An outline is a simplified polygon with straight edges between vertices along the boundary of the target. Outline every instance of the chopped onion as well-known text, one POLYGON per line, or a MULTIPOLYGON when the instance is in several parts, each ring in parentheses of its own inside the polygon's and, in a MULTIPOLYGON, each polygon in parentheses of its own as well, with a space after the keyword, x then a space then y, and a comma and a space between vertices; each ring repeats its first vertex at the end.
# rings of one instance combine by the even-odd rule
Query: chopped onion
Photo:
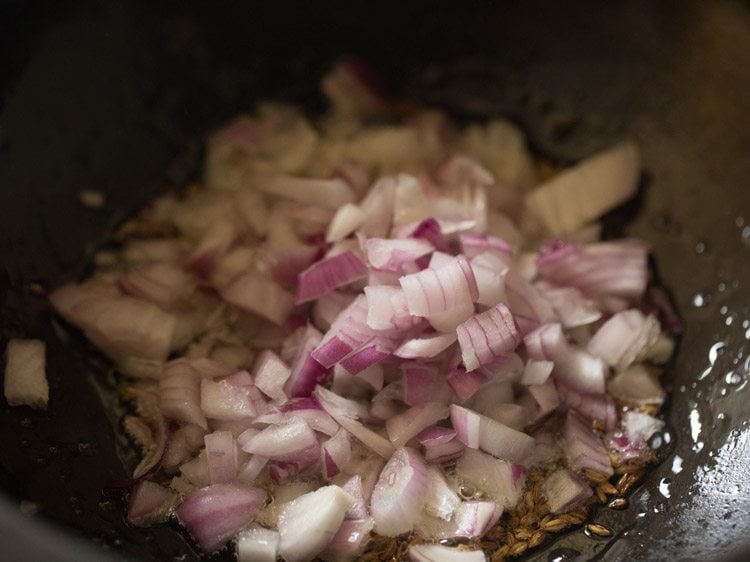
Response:
POLYGON ((46 347, 45 343, 39 340, 32 340, 10 339, 6 348, 6 361, 4 383, 4 394, 9 406, 27 405, 39 409, 46 409, 49 397, 49 389, 45 371, 45 361, 46 347))
POLYGON ((414 406, 402 413, 391 417, 385 422, 389 437, 394 448, 398 448, 404 446, 414 437, 427 427, 432 425, 438 421, 447 418, 449 414, 449 408, 443 404, 436 402, 429 402, 418 406, 414 406))
POLYGON ((554 362, 547 360, 528 359, 520 382, 525 385, 539 385, 545 383, 554 368, 554 362))
POLYGON ((313 326, 308 325, 305 329, 297 354, 291 366, 291 373, 284 387, 287 395, 291 397, 300 397, 309 396, 317 384, 323 382, 329 378, 329 370, 315 359, 312 354, 321 342, 322 336, 313 326))
POLYGON ((348 432, 342 428, 333 437, 322 443, 321 448, 322 457, 321 462, 323 470, 323 477, 328 480, 332 478, 342 470, 340 469, 348 463, 352 453, 351 449, 351 445, 348 432))
POLYGON ((145 526, 166 520, 170 511, 178 498, 175 493, 153 482, 146 480, 142 480, 137 483, 130 495, 127 517, 129 523, 138 526, 145 526))
POLYGON ((384 536, 396 536, 410 531, 426 501, 429 484, 426 465, 417 451, 406 446, 395 451, 381 472, 371 497, 371 512, 375 522, 375 532, 384 536))
POLYGON ((361 475, 355 474, 341 486, 353 499, 351 504, 347 509, 344 519, 351 520, 361 520, 369 518, 369 497, 365 497, 365 492, 363 486, 363 481, 361 475))
POLYGON ((503 511, 502 507, 496 503, 491 501, 467 501, 460 503, 455 510, 453 535, 456 537, 465 537, 471 539, 478 539, 483 537, 498 521, 503 511))
POLYGON ((291 373, 290 368, 271 350, 265 350, 259 355, 255 364, 254 375, 255 384, 265 395, 274 400, 283 402, 288 398, 284 390, 284 386, 291 373))
POLYGON ((471 371, 467 372, 464 368, 459 367, 450 372, 446 378, 447 385, 449 385, 460 402, 463 403, 472 397, 486 380, 487 378, 484 374, 478 371, 471 371))
POLYGON ((330 541, 324 551, 320 554, 320 558, 327 561, 348 560, 356 559, 368 542, 374 526, 374 521, 371 517, 355 520, 344 520, 336 533, 330 541))
POLYGON ((498 304, 485 312, 476 315, 457 327, 457 335, 464 366, 469 372, 481 366, 491 364, 503 357, 505 353, 513 351, 520 342, 517 326, 510 310, 504 304, 498 304))
POLYGON ((447 427, 435 426, 430 426, 421 431, 417 436, 417 439, 421 445, 427 448, 447 443, 456 436, 456 431, 447 427))
POLYGON ((273 281, 263 278, 253 272, 248 272, 236 278, 221 291, 222 298, 229 303, 239 308, 259 315, 281 326, 286 320, 294 305, 294 297, 273 281))
POLYGON ((278 531, 267 529, 256 524, 253 524, 248 527, 240 531, 237 537, 236 553, 238 562, 276 562, 278 555, 280 537, 278 531))
POLYGON ((591 488, 568 470, 564 468, 560 468, 548 476, 543 483, 541 488, 542 492, 547 499, 551 513, 561 513, 574 508, 581 504, 593 494, 591 488))
POLYGON ((523 462, 525 458, 531 451, 534 445, 533 438, 492 419, 454 404, 451 408, 451 420, 459 438, 466 446, 474 449, 479 448, 497 457, 514 462, 523 462))
POLYGON ((612 396, 621 401, 638 406, 653 405, 661 405, 665 399, 665 391, 654 377, 642 365, 635 365, 626 370, 616 374, 608 383, 607 390, 612 396))
POLYGON ((639 357, 644 355, 646 351, 655 343, 659 335, 659 324, 653 316, 646 317, 638 309, 629 309, 613 315, 597 330, 588 343, 587 349, 591 354, 601 358, 609 365, 620 371, 626 369, 639 357))
POLYGON ((613 472, 609 457, 600 437, 596 435, 590 425, 577 413, 570 411, 566 417, 564 427, 564 437, 567 446, 565 452, 569 468, 576 471, 588 468, 600 472, 607 476, 611 476, 613 472))
POLYGON ((210 480, 212 484, 233 482, 237 474, 238 463, 237 454, 237 447, 232 433, 228 431, 217 431, 205 436, 205 444, 210 480))
POLYGON ((481 550, 475 550, 471 551, 437 544, 419 544, 409 546, 409 557, 412 562, 486 562, 487 558, 481 550))
POLYGON ((254 417, 257 413, 251 398, 249 388, 235 385, 226 380, 221 380, 217 382, 207 379, 202 379, 200 388, 201 396, 200 400, 201 408, 208 418, 220 420, 237 420, 249 417, 254 417))
POLYGON ((431 243, 420 238, 394 239, 370 238, 365 242, 364 249, 368 263, 375 269, 396 272, 403 272, 405 265, 415 262, 419 258, 428 255, 435 249, 431 243))
POLYGON ((429 335, 425 337, 411 339, 406 341, 397 348, 393 353, 394 356, 406 359, 418 359, 416 358, 428 359, 434 357, 446 349, 455 342, 457 338, 456 334, 450 333, 442 334, 438 333, 429 335))
POLYGON ((523 491, 525 483, 525 471, 523 466, 498 459, 476 450, 467 448, 462 456, 458 461, 455 468, 456 475, 464 482, 483 492, 506 509, 512 509, 518 501, 523 491))
POLYGON ((253 520, 265 502, 266 496, 265 492, 256 488, 249 488, 228 484, 214 484, 193 493, 177 507, 176 512, 180 521, 188 530, 204 551, 210 552, 219 548, 242 528, 253 520))
POLYGON ((351 496, 338 486, 329 485, 301 496, 285 505, 279 516, 279 527, 280 541, 279 554, 287 562, 303 562, 312 559, 329 544, 342 524, 346 510, 352 502, 351 496))
POLYGON ((447 521, 451 520, 455 511, 461 503, 459 496, 449 486, 441 470, 433 466, 427 466, 427 477, 429 482, 426 494, 425 511, 429 514, 447 521))
POLYGON ((526 205, 531 213, 540 219, 549 232, 556 235, 566 234, 573 231, 632 197, 636 190, 640 173, 640 156, 637 148, 633 143, 625 142, 592 156, 573 167, 557 175, 531 192, 526 198, 526 205))
POLYGON ((364 221, 365 215, 361 208, 351 203, 347 203, 337 209, 336 213, 328 226, 326 237, 326 242, 334 242, 341 241, 355 231, 364 221))
POLYGON ((302 419, 293 418, 287 423, 270 426, 253 436, 242 445, 242 449, 246 452, 266 457, 271 459, 292 460, 312 447, 317 447, 318 443, 315 433, 302 419))
POLYGON ((327 293, 361 279, 367 277, 367 269, 363 262, 352 252, 348 250, 344 252, 317 262, 299 274, 298 288, 296 302, 300 304, 314 300, 327 293))
POLYGON ((478 296, 478 291, 475 278, 468 260, 463 256, 458 256, 442 267, 435 269, 428 269, 412 274, 401 277, 399 281, 406 297, 409 310, 414 316, 428 316, 435 313, 448 311, 465 304, 474 302, 478 296))

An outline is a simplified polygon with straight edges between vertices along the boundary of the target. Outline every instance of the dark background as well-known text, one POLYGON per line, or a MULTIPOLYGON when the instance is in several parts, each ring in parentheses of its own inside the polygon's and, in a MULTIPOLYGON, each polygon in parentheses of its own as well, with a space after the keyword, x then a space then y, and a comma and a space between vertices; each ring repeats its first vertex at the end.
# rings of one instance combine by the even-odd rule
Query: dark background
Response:
POLYGON ((44 300, 28 289, 33 281, 49 287, 81 276, 93 251, 118 223, 164 187, 181 184, 198 171, 204 134, 240 110, 250 110, 258 99, 285 99, 304 104, 312 113, 323 107, 316 84, 337 56, 356 53, 371 62, 395 95, 438 105, 461 117, 507 116, 524 127, 536 151, 563 161, 576 160, 627 136, 641 145, 648 182, 636 214, 624 232, 650 240, 664 284, 670 287, 687 326, 670 375, 669 445, 661 465, 633 495, 628 511, 600 510, 594 518, 615 530, 614 540, 589 540, 579 529, 532 556, 542 561, 562 547, 609 560, 714 559, 738 554, 750 537, 750 449, 748 363, 750 330, 750 10, 744 2, 444 2, 160 2, 103 0, 99 2, 0 2, 0 337, 38 337, 47 341, 51 402, 46 414, 0 404, 0 488, 0 552, 7 560, 63 559, 75 549, 81 561, 86 551, 35 523, 50 520, 72 534, 131 559, 195 559, 194 552, 172 526, 138 531, 124 525, 120 495, 103 491, 106 482, 125 477, 113 430, 116 420, 101 403, 108 395, 107 367, 80 342, 56 330, 44 300), (95 188, 107 194, 104 208, 96 211, 79 205, 78 190, 95 188))

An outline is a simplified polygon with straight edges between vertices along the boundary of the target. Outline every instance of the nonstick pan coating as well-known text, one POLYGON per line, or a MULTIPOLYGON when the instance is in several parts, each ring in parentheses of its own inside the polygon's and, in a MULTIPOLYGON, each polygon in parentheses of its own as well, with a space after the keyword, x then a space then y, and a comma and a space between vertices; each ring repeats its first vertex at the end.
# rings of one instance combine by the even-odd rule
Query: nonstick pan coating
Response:
POLYGON ((358 54, 372 63, 396 96, 436 104, 461 117, 509 116, 526 130, 535 149, 562 162, 576 160, 625 137, 636 139, 643 149, 646 180, 639 202, 611 218, 610 224, 650 241, 663 282, 670 287, 686 326, 669 378, 668 443, 661 451, 662 463, 633 494, 628 510, 599 509, 594 518, 615 531, 612 540, 593 540, 577 529, 531 557, 543 561, 567 553, 610 560, 723 559, 740 555, 750 542, 750 386, 747 382, 750 329, 750 9, 742 2, 568 2, 394 3, 347 2, 303 3, 148 2, 107 0, 99 2, 6 2, 0 5, 0 284, 2 345, 9 337, 38 337, 47 341, 51 402, 46 414, 0 404, 0 545, 13 560, 86 559, 87 551, 70 537, 85 537, 94 561, 106 552, 133 560, 193 560, 199 558, 174 525, 139 531, 124 524, 122 496, 104 489, 108 481, 126 478, 116 437, 117 416, 101 404, 109 394, 108 368, 88 346, 56 329, 44 299, 28 288, 33 281, 49 287, 82 276, 93 252, 123 219, 166 186, 180 185, 199 171, 202 138, 223 120, 263 99, 288 99, 314 112, 324 107, 316 89, 319 77, 340 54, 358 54), (97 211, 80 206, 76 193, 83 188, 104 191, 106 206, 97 211), (38 522, 54 522, 55 528, 37 527, 38 522))

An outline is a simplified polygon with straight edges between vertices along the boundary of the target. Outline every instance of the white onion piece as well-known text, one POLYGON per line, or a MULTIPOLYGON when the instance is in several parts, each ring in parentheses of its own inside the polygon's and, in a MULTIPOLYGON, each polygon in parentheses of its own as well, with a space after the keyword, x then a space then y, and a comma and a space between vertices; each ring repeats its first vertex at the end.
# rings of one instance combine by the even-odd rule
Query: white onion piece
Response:
POLYGON ((484 492, 491 498, 506 509, 512 509, 521 497, 525 484, 525 470, 523 466, 498 459, 476 450, 467 448, 456 464, 455 473, 462 481, 484 492))
POLYGON ((329 480, 338 474, 345 465, 349 462, 352 453, 350 440, 348 432, 342 428, 332 437, 321 444, 321 463, 324 479, 329 480))
POLYGON ((557 235, 565 234, 573 231, 632 197, 636 190, 640 173, 640 157, 636 144, 625 142, 590 157, 557 175, 531 192, 526 198, 526 205, 530 212, 540 219, 550 233, 557 235))
POLYGON ((394 178, 385 176, 376 181, 365 196, 360 203, 360 207, 365 215, 365 219, 360 230, 365 236, 372 237, 385 237, 391 229, 392 222, 396 182, 394 178))
POLYGON ((436 402, 429 402, 422 405, 412 407, 400 414, 390 417, 386 422, 386 427, 389 437, 394 448, 398 448, 404 446, 414 437, 427 427, 449 416, 449 410, 446 405, 436 402))
POLYGON ((287 397, 284 391, 284 386, 291 373, 290 368, 271 350, 267 349, 260 353, 254 367, 254 376, 255 384, 265 395, 274 400, 279 401, 286 401, 287 397))
POLYGON ((290 313, 294 305, 294 297, 273 281, 263 278, 252 271, 236 278, 227 286, 221 290, 222 299, 239 308, 259 315, 278 325, 283 325, 290 313))
POLYGON ((198 243, 187 259, 189 269, 201 277, 206 278, 212 273, 219 260, 229 249, 239 234, 238 227, 233 221, 227 220, 223 220, 210 226, 198 243))
POLYGON ((253 524, 248 527, 240 531, 237 537, 236 552, 237 558, 237 562, 276 562, 278 555, 280 537, 278 531, 267 529, 256 524, 253 524))
POLYGON ((551 513, 562 513, 578 506, 593 494, 591 488, 580 479, 565 468, 560 468, 548 476, 543 483, 541 489, 543 494, 547 498, 551 513))
POLYGON ((427 466, 427 475, 429 483, 426 494, 426 499, 424 509, 429 514, 447 521, 451 520, 455 511, 461 503, 461 501, 456 492, 451 489, 446 480, 441 470, 433 466, 427 466))
POLYGON ((128 506, 127 519, 130 524, 137 526, 145 526, 166 520, 170 511, 177 499, 175 493, 151 481, 140 480, 130 493, 128 506))
POLYGON ((176 508, 176 513, 178 518, 196 540, 204 551, 210 552, 219 548, 242 528, 253 520, 265 502, 266 492, 256 488, 249 488, 227 484, 216 484, 194 492, 176 508))
POLYGON ((353 499, 339 486, 329 485, 301 496, 285 505, 279 516, 279 527, 280 540, 279 555, 288 562, 301 562, 312 559, 323 550, 335 535, 344 520, 344 515, 353 499))
POLYGON ((181 475, 185 477, 193 484, 197 487, 202 487, 210 484, 210 479, 207 456, 205 449, 203 449, 196 457, 189 461, 182 464, 179 468, 181 475))
POLYGON ((420 544, 409 546, 409 557, 412 562, 486 562, 487 559, 484 553, 480 550, 469 551, 437 544, 420 544))
POLYGON ((408 328, 414 326, 419 320, 410 314, 403 290, 397 286, 370 284, 364 288, 367 305, 367 325, 374 330, 396 330, 408 328))
POLYGON ((237 482, 243 484, 252 485, 266 466, 269 458, 258 455, 252 455, 248 461, 238 469, 237 482))
POLYGON ((191 373, 187 373, 178 373, 162 378, 159 382, 159 394, 161 410, 166 418, 185 423, 196 425, 207 431, 208 427, 206 418, 200 407, 200 396, 199 379, 191 373))
POLYGON ((4 381, 4 394, 8 404, 12 406, 25 405, 38 409, 46 409, 49 398, 49 388, 45 370, 45 361, 46 347, 45 343, 39 340, 32 340, 10 339, 6 347, 6 361, 4 381))
POLYGON ((528 422, 536 422, 557 409, 561 402, 557 388, 552 380, 549 377, 543 384, 533 385, 527 385, 526 390, 529 401, 527 402, 520 397, 518 403, 524 406, 532 414, 528 422))
POLYGON ((410 531, 425 503, 429 484, 424 461, 419 453, 412 448, 404 447, 395 451, 381 472, 372 494, 371 503, 371 512, 375 522, 375 532, 384 536, 396 536, 410 531))
POLYGON ((335 421, 320 405, 313 397, 291 399, 254 420, 256 424, 278 424, 287 422, 294 418, 299 418, 304 421, 314 430, 331 436, 337 433, 339 426, 335 421))
POLYGON ((432 327, 439 332, 450 333, 454 333, 457 327, 464 322, 470 319, 474 314, 475 308, 473 303, 467 301, 449 310, 432 313, 426 317, 432 327))
POLYGON ((365 221, 365 215, 361 208, 351 203, 347 203, 337 209, 336 213, 327 228, 326 237, 326 242, 336 242, 344 239, 356 230, 365 221))
POLYGON ((589 394, 581 393, 563 384, 556 385, 560 403, 569 409, 574 409, 592 419, 602 421, 607 429, 611 429, 616 425, 617 419, 617 408, 611 396, 604 394, 589 394))
POLYGON ((492 308, 471 318, 457 327, 458 342, 461 349, 463 364, 468 372, 482 366, 491 364, 502 358, 507 353, 514 350, 521 341, 517 326, 512 313, 505 304, 497 304, 492 308))

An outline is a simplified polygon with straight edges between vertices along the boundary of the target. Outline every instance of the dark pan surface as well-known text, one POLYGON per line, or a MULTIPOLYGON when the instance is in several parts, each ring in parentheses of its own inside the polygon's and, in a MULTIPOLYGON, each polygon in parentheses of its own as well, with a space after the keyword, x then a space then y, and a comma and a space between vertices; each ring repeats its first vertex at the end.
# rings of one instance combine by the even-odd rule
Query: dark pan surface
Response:
POLYGON ((594 517, 616 533, 611 540, 589 540, 580 529, 531 557, 543 561, 574 549, 585 556, 616 560, 717 559, 738 556, 750 544, 750 372, 750 11, 746 2, 569 2, 538 1, 470 4, 336 2, 263 4, 115 2, 41 3, 11 2, 0 5, 0 267, 1 337, 38 337, 47 341, 51 402, 46 414, 0 404, 0 485, 6 497, 0 506, 0 545, 15 560, 37 560, 44 545, 57 548, 61 559, 75 547, 53 533, 24 526, 18 506, 132 560, 198 559, 175 526, 136 531, 123 523, 120 495, 103 491, 107 481, 126 478, 114 435, 115 418, 101 405, 108 383, 106 366, 79 340, 66 341, 55 329, 44 300, 27 289, 31 281, 50 286, 82 276, 92 252, 117 223, 165 186, 182 184, 199 168, 201 140, 212 127, 261 98, 282 98, 302 103, 312 111, 322 107, 316 83, 331 61, 345 52, 362 55, 381 73, 396 95, 438 104, 461 116, 509 115, 526 129, 536 149, 562 160, 575 160, 626 136, 637 139, 643 150, 648 180, 640 208, 625 233, 651 240, 662 279, 671 290, 687 325, 670 378, 669 438, 661 465, 633 495, 630 509, 618 512, 603 508, 594 517), (102 210, 82 208, 75 194, 82 188, 103 190, 108 198, 102 210))

